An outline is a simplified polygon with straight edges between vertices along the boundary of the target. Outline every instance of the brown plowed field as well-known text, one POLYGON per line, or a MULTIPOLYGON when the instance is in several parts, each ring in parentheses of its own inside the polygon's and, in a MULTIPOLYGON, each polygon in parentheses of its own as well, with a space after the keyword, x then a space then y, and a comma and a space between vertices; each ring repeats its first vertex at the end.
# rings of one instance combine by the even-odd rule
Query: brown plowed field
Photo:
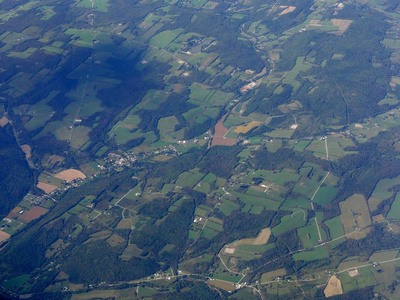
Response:
POLYGON ((21 220, 28 223, 29 222, 38 218, 46 213, 47 213, 48 209, 43 208, 38 206, 35 206, 28 211, 22 214, 19 218, 21 220))

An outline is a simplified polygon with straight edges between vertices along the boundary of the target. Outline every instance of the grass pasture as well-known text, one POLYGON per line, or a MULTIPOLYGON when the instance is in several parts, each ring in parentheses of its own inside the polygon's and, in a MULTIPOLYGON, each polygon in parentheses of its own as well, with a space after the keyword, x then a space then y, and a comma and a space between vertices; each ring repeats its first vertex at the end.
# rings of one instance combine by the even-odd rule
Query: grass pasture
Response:
POLYGON ((239 209, 240 206, 234 202, 229 200, 223 200, 221 206, 219 206, 219 210, 226 216, 228 216, 234 211, 238 209, 239 209))
POLYGON ((308 225, 297 229, 297 233, 301 240, 304 247, 306 248, 310 248, 314 246, 318 245, 318 243, 319 237, 317 228, 315 224, 315 222, 311 221, 312 222, 308 225))
POLYGON ((387 215, 387 218, 390 219, 400 219, 400 193, 397 193, 397 194, 394 201, 391 206, 390 210, 387 215))
POLYGON ((268 210, 276 210, 280 207, 280 202, 275 201, 265 197, 265 198, 258 197, 240 193, 238 192, 232 192, 232 195, 236 196, 239 200, 246 204, 256 205, 265 207, 268 210))
POLYGON ((371 213, 372 212, 377 209, 379 204, 386 199, 390 198, 393 194, 393 191, 390 189, 400 182, 400 176, 390 179, 387 178, 379 180, 379 181, 374 190, 371 196, 368 200, 368 205, 370 209, 371 213))
POLYGON ((173 30, 167 30, 163 31, 156 35, 151 38, 149 42, 152 45, 159 48, 166 48, 171 42, 177 38, 179 34, 184 30, 182 29, 177 29, 173 30))
POLYGON ((92 8, 92 4, 95 10, 106 13, 108 10, 108 5, 109 7, 108 0, 96 0, 92 2, 93 1, 87 0, 81 0, 78 4, 79 7, 90 8, 92 8))
POLYGON ((178 178, 176 181, 176 186, 180 186, 185 187, 185 186, 192 187, 196 185, 204 176, 204 174, 195 169, 192 170, 187 172, 182 173, 178 178))
POLYGON ((300 252, 301 253, 297 253, 292 256, 294 261, 310 261, 317 260, 325 258, 329 256, 329 253, 326 247, 325 246, 321 246, 321 247, 314 248, 313 250, 300 252))
MULTIPOLYGON (((375 279, 379 283, 391 283, 396 276, 396 264, 392 262, 384 263, 380 265, 373 269, 372 273, 375 279)), ((375 252, 370 256, 369 261, 372 262, 377 262, 391 260, 397 258, 399 251, 394 249, 393 251, 383 251, 375 252)))
POLYGON ((353 277, 349 277, 351 276, 346 272, 342 273, 338 276, 342 283, 344 293, 346 293, 353 290, 360 289, 370 286, 376 285, 377 283, 370 268, 371 267, 366 267, 362 268, 358 269, 359 274, 353 277))
MULTIPOLYGON (((343 225, 342 225, 340 216, 337 216, 324 222, 327 227, 328 227, 331 240, 333 240, 338 238, 344 235, 343 225)), ((330 243, 328 244, 333 248, 341 243, 345 241, 345 237, 343 237, 330 243)))
POLYGON ((314 202, 322 206, 324 206, 332 200, 333 200, 336 195, 338 190, 336 188, 328 186, 322 186, 318 191, 315 196, 313 200, 313 202, 314 202))
POLYGON ((281 218, 281 222, 276 226, 272 228, 272 233, 276 236, 277 236, 283 233, 292 229, 301 227, 305 225, 307 219, 306 218, 306 213, 303 211, 298 211, 290 215, 287 215, 281 218))
POLYGON ((227 93, 217 90, 212 90, 207 87, 200 84, 193 83, 189 88, 190 90, 190 98, 189 102, 196 105, 201 106, 222 106, 235 95, 232 93, 227 93))

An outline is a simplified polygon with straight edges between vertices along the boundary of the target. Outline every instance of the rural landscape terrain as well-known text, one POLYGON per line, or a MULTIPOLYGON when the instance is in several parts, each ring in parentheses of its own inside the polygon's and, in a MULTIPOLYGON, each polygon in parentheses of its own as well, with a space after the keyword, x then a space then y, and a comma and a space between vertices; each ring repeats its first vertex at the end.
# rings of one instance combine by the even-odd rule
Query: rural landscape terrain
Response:
POLYGON ((400 3, 396 0, 236 0, 0 0, 0 298, 13 299, 259 299, 400 299, 400 3))

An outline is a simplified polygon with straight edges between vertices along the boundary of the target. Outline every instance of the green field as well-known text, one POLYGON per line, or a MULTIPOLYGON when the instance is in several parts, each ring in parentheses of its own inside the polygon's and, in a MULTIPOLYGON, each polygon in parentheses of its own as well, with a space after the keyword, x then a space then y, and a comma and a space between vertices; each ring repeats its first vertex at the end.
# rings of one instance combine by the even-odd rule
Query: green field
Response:
POLYGON ((236 192, 232 192, 232 195, 236 196, 239 200, 246 204, 248 204, 262 206, 269 210, 276 210, 279 208, 280 204, 279 202, 266 198, 257 197, 246 194, 244 194, 236 192))
POLYGON ((306 222, 306 213, 302 211, 298 211, 294 213, 283 217, 282 216, 281 222, 276 226, 272 228, 272 233, 276 236, 277 236, 289 230, 300 227, 304 226, 306 222))
POLYGON ((390 219, 400 219, 400 193, 397 193, 394 201, 391 206, 390 210, 387 215, 387 218, 390 219))
POLYGON ((108 5, 109 7, 108 0, 96 0, 92 2, 93 1, 87 0, 81 0, 78 4, 78 6, 86 8, 92 8, 92 7, 100 12, 105 12, 105 14, 108 10, 108 5))
POLYGON ((322 206, 324 206, 332 200, 333 200, 336 195, 338 190, 336 188, 328 186, 322 186, 318 191, 315 196, 313 200, 313 202, 314 202, 322 206))
POLYGON ((323 246, 319 247, 314 249, 315 250, 308 251, 304 251, 293 255, 293 260, 298 261, 302 260, 305 261, 310 261, 322 259, 328 257, 329 255, 327 248, 323 246))
POLYGON ((223 200, 221 206, 218 207, 218 208, 225 216, 229 216, 233 211, 238 209, 239 207, 239 205, 232 201, 228 200, 223 200))
POLYGON ((318 243, 319 237, 317 228, 315 224, 314 220, 311 219, 309 225, 302 227, 298 229, 297 230, 298 235, 300 238, 304 247, 306 248, 310 248, 314 246, 318 245, 318 243))
POLYGON ((343 226, 341 222, 340 216, 324 221, 325 225, 329 228, 329 233, 331 240, 337 239, 337 238, 341 237, 343 238, 341 238, 330 243, 329 242, 330 247, 334 248, 335 247, 346 240, 345 239, 344 237, 342 237, 344 234, 343 226))
POLYGON ((154 46, 161 48, 166 48, 173 40, 177 38, 177 36, 184 30, 180 29, 176 29, 174 30, 167 30, 160 33, 154 36, 150 39, 150 44, 152 44, 154 46))

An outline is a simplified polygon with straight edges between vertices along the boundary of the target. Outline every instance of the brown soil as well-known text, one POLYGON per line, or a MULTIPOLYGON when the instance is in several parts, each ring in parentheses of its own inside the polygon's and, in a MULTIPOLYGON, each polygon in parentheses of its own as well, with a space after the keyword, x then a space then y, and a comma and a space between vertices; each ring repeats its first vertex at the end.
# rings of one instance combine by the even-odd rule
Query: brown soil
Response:
POLYGON ((63 171, 55 175, 55 177, 65 181, 70 182, 76 179, 80 178, 85 179, 86 177, 81 171, 74 169, 70 169, 63 171))
POLYGON ((28 160, 31 156, 31 147, 29 145, 25 144, 20 146, 22 147, 21 148, 25 154, 25 155, 28 160))
POLYGON ((0 231, 0 243, 9 239, 10 237, 10 235, 2 231, 0 231))
POLYGON ((0 117, 0 127, 3 127, 7 125, 9 121, 8 120, 6 117, 2 117, 1 119, 0 117))
POLYGON ((48 209, 43 208, 38 206, 35 206, 28 211, 22 214, 19 218, 21 220, 25 222, 29 222, 38 218, 48 212, 48 209))
POLYGON ((294 6, 290 6, 286 8, 280 13, 278 14, 280 15, 284 15, 292 12, 297 8, 294 6))
POLYGON ((335 276, 337 275, 332 275, 328 282, 326 287, 324 291, 325 296, 328 297, 332 296, 339 295, 343 294, 343 290, 342 288, 341 281, 335 276))
POLYGON ((228 114, 225 114, 219 121, 216 125, 215 128, 215 133, 212 142, 212 146, 218 145, 222 145, 231 146, 236 144, 236 140, 231 138, 226 138, 224 137, 225 135, 228 131, 228 129, 224 127, 223 123, 228 114))
POLYGON ((7 216, 7 218, 11 219, 17 217, 18 217, 19 214, 18 214, 22 209, 22 208, 18 206, 14 208, 7 216))
POLYGON ((39 188, 46 192, 45 193, 49 194, 50 193, 58 188, 57 186, 45 183, 39 182, 37 185, 38 189, 39 188))

